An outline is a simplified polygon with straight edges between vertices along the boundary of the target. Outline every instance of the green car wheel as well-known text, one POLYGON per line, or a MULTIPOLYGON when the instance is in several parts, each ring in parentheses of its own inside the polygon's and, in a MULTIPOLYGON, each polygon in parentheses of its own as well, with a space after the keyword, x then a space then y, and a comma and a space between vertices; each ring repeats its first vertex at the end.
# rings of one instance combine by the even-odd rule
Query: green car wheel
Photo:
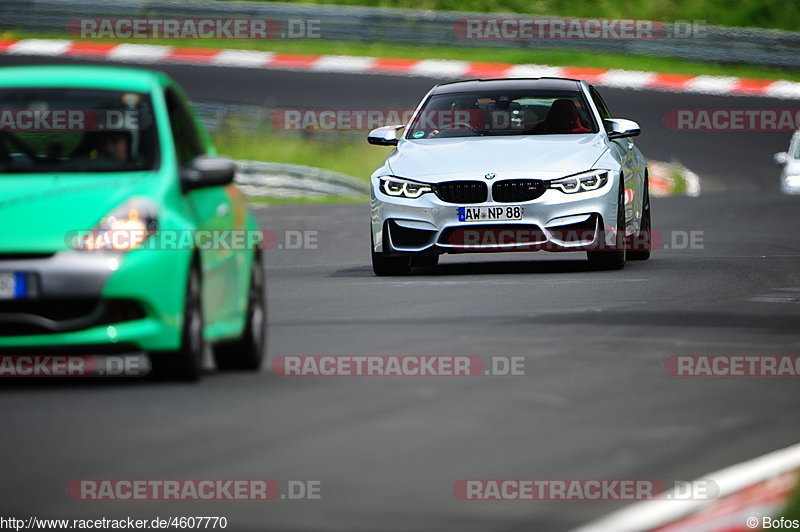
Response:
POLYGON ((265 275, 261 254, 257 253, 252 263, 248 301, 247 323, 241 337, 235 341, 221 342, 214 347, 214 356, 217 367, 223 370, 258 370, 261 366, 266 348, 267 334, 267 313, 265 289, 265 275))
POLYGON ((189 381, 197 381, 201 374, 205 342, 203 336, 203 329, 204 325, 201 292, 201 277, 197 265, 193 263, 188 276, 188 283, 185 300, 181 347, 175 352, 153 352, 150 357, 154 375, 161 378, 189 381))

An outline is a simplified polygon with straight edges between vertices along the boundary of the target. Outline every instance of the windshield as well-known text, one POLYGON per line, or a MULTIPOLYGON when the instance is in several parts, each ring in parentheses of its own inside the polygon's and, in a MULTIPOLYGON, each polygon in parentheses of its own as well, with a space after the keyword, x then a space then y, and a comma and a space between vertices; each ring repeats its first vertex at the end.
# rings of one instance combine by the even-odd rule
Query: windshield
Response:
POLYGON ((597 127, 582 93, 578 91, 503 90, 441 94, 430 97, 412 123, 406 137, 412 139, 481 136, 574 134, 597 133, 597 127))
POLYGON ((143 93, 84 89, 0 89, 0 173, 93 173, 149 170, 156 169, 158 162, 157 136, 149 96, 143 93))

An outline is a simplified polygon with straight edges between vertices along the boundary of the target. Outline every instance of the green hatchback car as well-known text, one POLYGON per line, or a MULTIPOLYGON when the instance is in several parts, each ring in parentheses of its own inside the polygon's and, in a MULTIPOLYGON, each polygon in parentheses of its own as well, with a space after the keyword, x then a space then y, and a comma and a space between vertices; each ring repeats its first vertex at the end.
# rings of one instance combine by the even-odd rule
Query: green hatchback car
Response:
POLYGON ((232 160, 219 157, 180 87, 164 73, 130 68, 76 66, 0 67, 0 237, 0 351, 3 355, 147 353, 156 372, 192 381, 200 376, 206 346, 210 344, 218 368, 256 370, 261 366, 266 340, 265 277, 259 229, 242 193, 232 184, 235 167, 232 160))

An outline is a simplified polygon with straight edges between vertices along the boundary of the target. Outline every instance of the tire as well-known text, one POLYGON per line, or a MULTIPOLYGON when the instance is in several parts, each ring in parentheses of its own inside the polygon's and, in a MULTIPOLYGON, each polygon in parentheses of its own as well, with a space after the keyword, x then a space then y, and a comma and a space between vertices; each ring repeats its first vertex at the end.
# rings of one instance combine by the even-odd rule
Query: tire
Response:
POLYGON ((248 292, 248 305, 246 318, 247 322, 241 337, 237 340, 222 342, 214 347, 214 356, 217 367, 222 370, 239 370, 256 371, 260 369, 263 361, 267 338, 267 310, 265 290, 266 283, 262 257, 259 251, 252 262, 248 292))
POLYGON ((431 268, 437 266, 439 261, 439 254, 421 254, 412 257, 411 262, 411 267, 426 267, 431 268))
POLYGON ((411 268, 411 256, 391 257, 372 251, 372 260, 373 272, 378 276, 404 276, 409 275, 411 268))
POLYGON ((151 363, 154 375, 163 378, 192 382, 199 380, 202 369, 203 355, 205 350, 203 309, 202 305, 201 276, 199 266, 195 260, 190 268, 187 283, 186 295, 184 301, 183 321, 180 348, 175 351, 153 353, 151 357, 151 363))
POLYGON ((373 271, 376 276, 404 276, 409 274, 411 270, 411 256, 404 256, 394 257, 388 256, 382 253, 378 253, 374 251, 374 236, 371 235, 371 254, 373 271))
POLYGON ((649 259, 651 254, 651 249, 652 237, 651 233, 652 229, 650 200, 648 179, 646 174, 645 179, 645 191, 643 212, 640 230, 634 236, 630 247, 634 249, 628 249, 626 256, 626 260, 635 261, 641 261, 649 259))
POLYGON ((620 174, 619 192, 616 225, 616 242, 613 249, 604 249, 607 245, 605 237, 605 230, 601 230, 600 236, 601 238, 600 249, 587 251, 587 257, 592 268, 596 270, 620 270, 624 268, 626 256, 625 245, 625 236, 624 232, 625 224, 624 177, 620 174))

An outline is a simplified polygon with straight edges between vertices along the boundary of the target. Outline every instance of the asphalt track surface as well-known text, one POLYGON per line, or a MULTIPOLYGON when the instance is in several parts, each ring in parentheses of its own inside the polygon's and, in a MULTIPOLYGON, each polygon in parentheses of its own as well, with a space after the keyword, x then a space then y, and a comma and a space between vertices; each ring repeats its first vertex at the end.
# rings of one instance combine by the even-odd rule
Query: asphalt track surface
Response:
MULTIPOLYGON (((332 531, 564 531, 620 507, 623 502, 464 502, 453 497, 453 483, 467 478, 636 479, 685 480, 800 441, 798 381, 790 378, 675 378, 662 367, 670 355, 797 355, 800 347, 800 209, 797 198, 780 196, 771 153, 785 149, 790 133, 680 133, 666 130, 662 115, 673 108, 795 108, 796 102, 736 97, 602 90, 613 113, 639 121, 644 132, 636 142, 650 159, 681 161, 701 175, 705 192, 701 197, 653 200, 654 224, 668 240, 649 262, 631 263, 620 272, 589 272, 581 254, 518 254, 446 257, 440 266, 402 278, 375 278, 369 264, 368 208, 364 205, 287 206, 256 209, 263 227, 275 231, 318 231, 318 249, 270 251, 267 257, 271 359, 280 355, 354 354, 523 356, 526 376, 457 378, 286 378, 270 374, 209 373, 199 386, 139 381, 8 385, 0 391, 3 515, 57 517, 224 515, 231 530, 332 531), (64 491, 70 480, 83 478, 253 478, 322 480, 322 500, 254 502, 73 502, 64 491), (673 248, 670 235, 702 231, 701 249, 673 248)), ((193 99, 305 107, 392 107, 413 105, 434 80, 368 75, 337 75, 179 66, 163 68, 185 86, 193 99)), ((4 55, 0 64, 54 62, 4 55)))

